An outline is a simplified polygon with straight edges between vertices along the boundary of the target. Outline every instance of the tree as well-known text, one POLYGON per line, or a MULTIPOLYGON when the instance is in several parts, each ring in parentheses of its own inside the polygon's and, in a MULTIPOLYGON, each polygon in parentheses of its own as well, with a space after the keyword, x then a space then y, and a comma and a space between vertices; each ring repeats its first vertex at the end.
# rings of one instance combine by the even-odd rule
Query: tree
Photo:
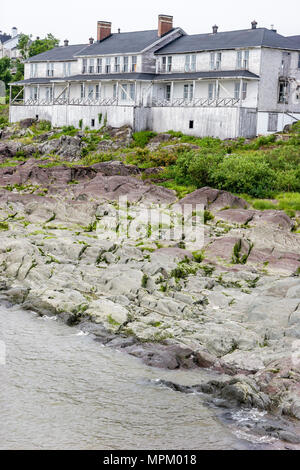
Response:
POLYGON ((0 59, 0 80, 4 82, 7 87, 8 84, 12 79, 12 75, 10 69, 11 65, 11 61, 8 57, 4 57, 0 59))
POLYGON ((59 45, 59 40, 55 38, 52 34, 47 34, 46 38, 42 39, 37 39, 30 44, 29 51, 29 57, 31 57, 44 52, 53 48, 59 45))
POLYGON ((29 52, 31 41, 30 35, 20 34, 17 48, 18 48, 21 54, 22 59, 25 60, 29 57, 29 52))
POLYGON ((18 47, 21 53, 23 60, 25 60, 28 58, 47 51, 59 45, 59 40, 50 33, 43 39, 39 38, 33 41, 31 40, 31 36, 22 34, 20 36, 18 47))

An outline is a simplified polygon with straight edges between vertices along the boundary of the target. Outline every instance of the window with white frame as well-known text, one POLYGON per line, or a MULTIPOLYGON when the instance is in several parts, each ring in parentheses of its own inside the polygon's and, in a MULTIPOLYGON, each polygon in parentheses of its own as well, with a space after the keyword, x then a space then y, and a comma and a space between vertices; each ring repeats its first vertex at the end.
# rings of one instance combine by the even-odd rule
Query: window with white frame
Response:
POLYGON ((129 70, 129 58, 128 56, 124 56, 123 59, 123 72, 127 73, 129 70))
POLYGON ((131 72, 136 72, 137 68, 137 56, 132 56, 131 59, 131 72))
POLYGON ((34 100, 38 100, 38 87, 34 86, 32 87, 30 87, 30 98, 34 100))
POLYGON ((94 58, 90 58, 89 61, 89 69, 88 67, 89 74, 93 74, 94 72, 94 58))
POLYGON ((107 59, 106 57, 105 68, 105 73, 109 73, 107 74, 111 73, 111 59, 109 56, 107 59))
POLYGON ((97 73, 100 74, 102 73, 102 58, 98 58, 97 61, 97 73))
POLYGON ((190 54, 185 56, 185 72, 192 72, 196 70, 196 54, 190 54))
POLYGON ((212 100, 213 98, 214 100, 215 94, 215 82, 210 82, 208 85, 208 99, 212 100))
POLYGON ((242 100, 245 100, 247 98, 247 94, 248 86, 247 82, 243 82, 242 87, 242 100))
POLYGON ((94 87, 93 85, 89 85, 88 88, 88 98, 92 100, 94 97, 94 87))
POLYGON ((168 101, 172 100, 171 99, 171 84, 167 84, 165 90, 165 99, 168 101))
POLYGON ((127 100, 128 98, 128 85, 126 84, 122 84, 121 91, 121 100, 127 100))
POLYGON ((113 98, 117 98, 117 84, 114 84, 113 87, 113 98))
POLYGON ((239 50, 241 51, 237 51, 237 63, 236 65, 237 69, 248 69, 249 65, 249 50, 239 50))
POLYGON ((120 66, 121 58, 118 56, 114 58, 114 72, 116 73, 120 73, 121 69, 120 66))
POLYGON ((84 99, 85 97, 85 84, 83 83, 81 83, 80 87, 81 87, 80 91, 80 95, 81 99, 84 99))
POLYGON ((234 97, 235 99, 239 99, 240 95, 240 82, 235 82, 234 85, 234 97))
POLYGON ((247 97, 248 86, 247 82, 244 81, 242 84, 242 88, 240 82, 235 82, 234 87, 234 98, 237 99, 245 100, 247 97), (241 89, 242 96, 240 96, 240 91, 241 89))
POLYGON ((162 72, 171 72, 172 70, 172 56, 166 56, 162 57, 162 72))
POLYGON ((83 59, 82 64, 82 72, 83 74, 87 73, 87 59, 83 59))
POLYGON ((49 63, 51 62, 47 63, 47 76, 49 77, 53 77, 54 75, 54 63, 49 63))
POLYGON ((298 65, 297 66, 299 70, 300 68, 300 53, 298 53, 298 65))
POLYGON ((288 102, 288 81, 283 79, 281 79, 280 81, 279 79, 278 94, 278 102, 287 104, 288 102))
POLYGON ((135 84, 133 83, 131 83, 129 87, 129 91, 130 97, 134 102, 135 99, 135 84))
POLYGON ((71 64, 70 62, 67 62, 63 63, 63 75, 66 76, 70 76, 71 74, 71 64))
POLYGON ((98 83, 95 87, 95 98, 96 100, 100 98, 100 86, 98 83))
POLYGON ((193 100, 193 96, 194 90, 193 84, 184 84, 184 100, 187 101, 191 101, 193 100))
POLYGON ((53 99, 53 88, 51 87, 46 87, 46 101, 51 103, 53 99))
POLYGON ((35 63, 31 63, 30 66, 30 76, 31 78, 35 78, 37 75, 37 64, 35 63))
POLYGON ((221 69, 222 53, 220 52, 211 52, 210 55, 210 69, 213 70, 217 70, 221 69))

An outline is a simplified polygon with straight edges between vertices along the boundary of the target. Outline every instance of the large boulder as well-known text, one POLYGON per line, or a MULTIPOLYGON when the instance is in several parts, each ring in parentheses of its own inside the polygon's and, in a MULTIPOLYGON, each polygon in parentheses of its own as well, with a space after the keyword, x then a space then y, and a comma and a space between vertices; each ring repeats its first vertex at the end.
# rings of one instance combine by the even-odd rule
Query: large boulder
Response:
POLYGON ((71 161, 75 161, 80 159, 82 150, 86 147, 86 143, 82 141, 79 136, 73 136, 63 135, 57 139, 53 139, 39 145, 39 152, 42 154, 47 154, 51 153, 59 155, 66 160, 71 161))
POLYGON ((205 255, 207 259, 216 261, 223 260, 228 263, 245 264, 249 255, 251 251, 251 245, 249 241, 245 239, 238 237, 231 237, 227 236, 225 237, 218 238, 210 243, 205 249, 205 255))
POLYGON ((191 193, 181 200, 180 203, 182 205, 186 204, 190 204, 194 207, 198 204, 203 204, 205 209, 217 211, 226 208, 238 208, 245 209, 248 207, 248 203, 243 199, 233 195, 229 192, 208 187, 203 187, 191 193))

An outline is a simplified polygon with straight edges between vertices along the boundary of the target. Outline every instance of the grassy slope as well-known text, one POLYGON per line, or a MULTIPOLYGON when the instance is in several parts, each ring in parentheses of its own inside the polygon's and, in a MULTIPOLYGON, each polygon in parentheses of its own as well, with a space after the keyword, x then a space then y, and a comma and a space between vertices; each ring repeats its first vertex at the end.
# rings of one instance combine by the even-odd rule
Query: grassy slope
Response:
MULTIPOLYGON (((241 139, 233 141, 223 141, 209 137, 201 138, 183 135, 182 133, 169 131, 172 137, 167 141, 161 142, 155 150, 150 151, 147 145, 156 134, 148 131, 139 132, 134 134, 134 140, 130 148, 123 148, 117 151, 104 153, 96 150, 100 141, 111 139, 109 135, 105 130, 95 131, 85 130, 85 135, 83 139, 87 145, 82 154, 82 159, 74 163, 64 162, 56 154, 46 158, 42 166, 69 165, 90 165, 101 161, 122 160, 128 164, 135 164, 142 168, 161 167, 160 173, 142 176, 148 178, 154 183, 176 190, 179 197, 183 197, 197 188, 206 185, 230 191, 247 199, 254 208, 262 210, 267 209, 283 209, 291 216, 295 216, 295 211, 300 211, 300 123, 296 123, 290 135, 284 135, 284 140, 276 140, 276 136, 261 137, 248 141, 241 139), (191 149, 187 144, 199 147, 191 149)), ((24 144, 31 144, 33 136, 49 131, 51 127, 50 123, 42 122, 31 127, 26 136, 21 139, 24 144)), ((58 138, 62 135, 76 135, 78 130, 70 126, 62 129, 57 129, 51 139, 58 138)), ((21 150, 16 157, 1 164, 1 166, 14 166, 25 159, 21 150)), ((8 113, 8 106, 0 106, 0 117, 8 113)))

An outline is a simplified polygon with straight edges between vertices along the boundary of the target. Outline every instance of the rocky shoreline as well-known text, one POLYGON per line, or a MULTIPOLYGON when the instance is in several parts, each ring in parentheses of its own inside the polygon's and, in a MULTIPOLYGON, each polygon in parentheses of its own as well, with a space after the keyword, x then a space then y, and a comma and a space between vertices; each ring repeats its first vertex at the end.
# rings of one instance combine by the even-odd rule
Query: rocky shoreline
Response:
MULTIPOLYGON (((11 302, 44 315, 54 315, 70 325, 79 325, 82 330, 90 332, 101 343, 140 358, 145 364, 169 369, 208 368, 213 373, 210 381, 190 387, 169 383, 160 384, 185 393, 204 393, 213 405, 223 408, 238 407, 255 408, 273 413, 278 423, 263 429, 271 435, 295 444, 299 443, 300 396, 300 237, 294 230, 295 222, 282 211, 260 211, 252 209, 246 201, 225 191, 204 187, 179 200, 174 191, 148 183, 140 178, 140 168, 117 161, 99 163, 89 166, 48 166, 44 158, 35 158, 22 142, 11 141, 9 128, 2 135, 0 146, 1 163, 5 162, 19 151, 25 149, 26 159, 11 166, 0 166, 0 280, 1 296, 11 302), (197 252, 189 250, 188 244, 183 242, 158 243, 151 240, 116 240, 98 236, 103 218, 115 214, 119 198, 122 194, 128 197, 129 222, 133 221, 136 208, 163 204, 171 208, 174 204, 203 204, 209 217, 201 223, 205 243, 197 252)), ((69 141, 63 151, 74 152, 69 141)), ((121 140, 123 146, 129 134, 127 129, 121 140)))

